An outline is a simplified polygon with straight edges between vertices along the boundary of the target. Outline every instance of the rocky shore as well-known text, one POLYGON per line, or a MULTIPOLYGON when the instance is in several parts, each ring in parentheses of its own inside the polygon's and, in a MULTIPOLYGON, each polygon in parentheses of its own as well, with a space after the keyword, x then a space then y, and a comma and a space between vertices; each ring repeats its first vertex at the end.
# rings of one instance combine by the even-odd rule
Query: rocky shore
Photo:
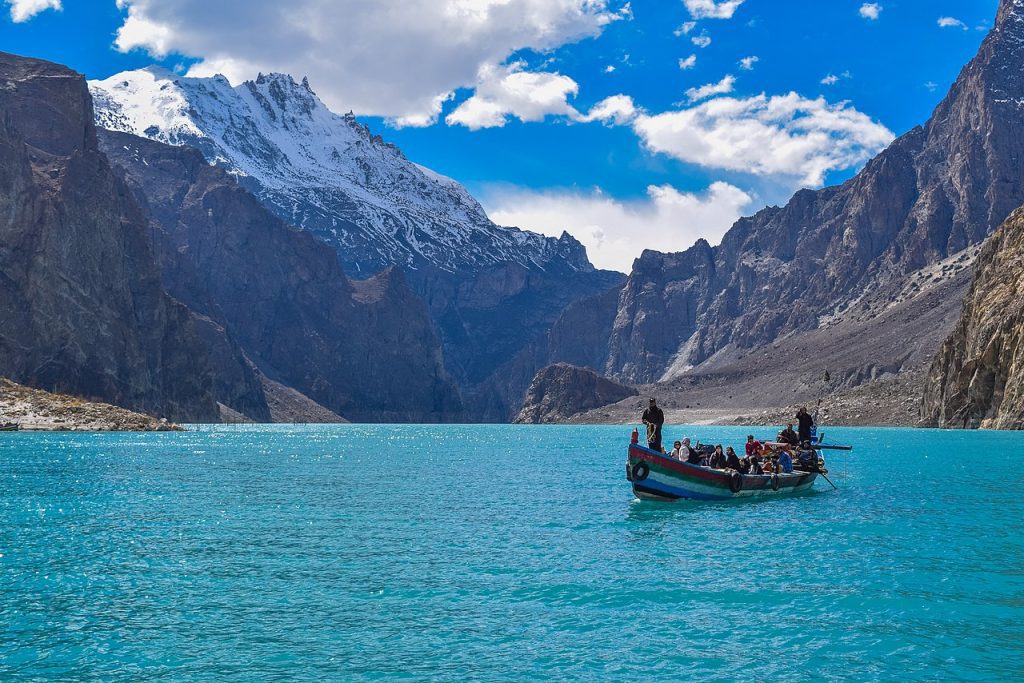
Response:
POLYGON ((6 379, 0 379, 0 423, 13 422, 18 424, 21 430, 34 431, 184 431, 180 427, 165 420, 134 412, 108 404, 87 401, 76 397, 28 388, 6 379))

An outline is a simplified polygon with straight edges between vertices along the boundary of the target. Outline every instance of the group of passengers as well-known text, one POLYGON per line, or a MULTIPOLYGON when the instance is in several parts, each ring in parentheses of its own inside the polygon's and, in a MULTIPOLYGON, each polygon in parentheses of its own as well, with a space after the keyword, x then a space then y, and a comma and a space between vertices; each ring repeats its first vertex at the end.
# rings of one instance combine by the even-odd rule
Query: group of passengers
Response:
MULTIPOLYGON (((794 469, 794 460, 789 447, 780 443, 763 443, 754 439, 753 435, 748 435, 745 454, 740 458, 731 446, 723 448, 721 444, 714 446, 713 450, 704 447, 697 449, 693 448, 689 438, 674 442, 674 447, 669 456, 686 463, 718 470, 734 470, 742 474, 761 475, 776 473, 792 473, 794 469)), ((808 460, 813 452, 808 444, 808 455, 801 451, 801 456, 808 460)))
MULTIPOLYGON (((799 431, 793 430, 794 422, 778 433, 775 442, 762 442, 755 439, 753 435, 747 435, 744 457, 740 458, 731 446, 724 448, 719 444, 712 449, 699 443, 697 448, 692 447, 689 437, 674 442, 672 451, 666 454, 682 462, 718 470, 732 470, 749 475, 769 475, 775 473, 791 473, 797 468, 806 471, 813 471, 819 468, 818 457, 812 445, 813 418, 805 408, 800 408, 795 418, 799 431)), ((643 415, 643 422, 647 427, 648 444, 651 449, 666 453, 661 444, 661 431, 664 421, 663 412, 657 407, 656 400, 651 397, 648 408, 643 415)))

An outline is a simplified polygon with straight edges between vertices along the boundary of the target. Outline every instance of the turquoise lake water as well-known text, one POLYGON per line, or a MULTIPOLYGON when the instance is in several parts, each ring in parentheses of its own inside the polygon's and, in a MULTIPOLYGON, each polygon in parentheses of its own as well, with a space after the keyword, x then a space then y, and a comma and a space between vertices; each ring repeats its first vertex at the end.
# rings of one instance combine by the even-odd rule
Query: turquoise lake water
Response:
MULTIPOLYGON (((1024 434, 826 428, 827 440, 850 442, 856 451, 829 459, 838 493, 820 479, 813 494, 788 499, 726 504, 637 502, 623 477, 629 427, 411 426, 215 427, 187 434, 0 434, 0 680, 344 680, 378 678, 453 680, 1021 680, 1024 673, 1024 434)), ((687 435, 740 447, 748 428, 667 428, 667 440, 687 435)))

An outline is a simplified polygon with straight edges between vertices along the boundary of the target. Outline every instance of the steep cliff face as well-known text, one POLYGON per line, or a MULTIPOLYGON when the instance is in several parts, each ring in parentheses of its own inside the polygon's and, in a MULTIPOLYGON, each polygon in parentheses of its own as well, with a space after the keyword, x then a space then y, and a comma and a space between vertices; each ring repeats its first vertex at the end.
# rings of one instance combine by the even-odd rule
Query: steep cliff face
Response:
POLYGON ((582 412, 617 402, 639 394, 636 390, 603 377, 589 369, 562 363, 543 368, 533 380, 526 394, 523 407, 515 419, 516 423, 538 424, 563 422, 582 412))
POLYGON ((902 136, 847 183, 818 191, 799 191, 784 208, 771 208, 737 222, 716 248, 700 242, 683 254, 646 253, 636 262, 620 304, 606 370, 611 375, 634 382, 666 381, 731 349, 747 350, 768 344, 785 335, 815 329, 842 318, 865 319, 879 314, 913 274, 981 242, 1014 208, 1024 203, 1024 71, 1024 4, 1019 0, 1003 0, 996 26, 927 124, 902 136))
MULTIPOLYGON (((208 165, 200 153, 188 147, 175 147, 130 135, 100 130, 101 147, 122 172, 150 216, 152 234, 167 290, 199 314, 223 326, 264 375, 300 392, 348 419, 376 421, 451 419, 461 411, 459 396, 444 372, 439 343, 424 308, 398 272, 388 270, 367 281, 351 283, 343 273, 334 251, 309 233, 286 225, 222 169, 208 165)), ((228 403, 235 410, 253 418, 251 412, 228 403)))
POLYGON ((964 303, 960 320, 937 354, 928 375, 922 407, 923 422, 930 426, 962 428, 1024 429, 1024 208, 1014 213, 986 242, 975 264, 974 280, 964 303))
POLYGON ((0 373, 21 383, 48 390, 98 398, 125 407, 182 421, 213 420, 218 414, 207 357, 190 312, 165 294, 149 247, 144 219, 129 193, 97 148, 89 93, 82 75, 51 63, 0 53, 0 373))
POLYGON ((474 198, 459 184, 413 162, 350 115, 329 112, 304 79, 300 84, 285 74, 269 74, 233 87, 223 78, 182 78, 156 67, 119 74, 91 84, 97 103, 99 125, 177 145, 188 145, 200 150, 208 161, 228 169, 280 219, 309 231, 333 247, 348 274, 362 278, 393 265, 400 266, 411 288, 424 300, 442 342, 446 368, 468 398, 466 420, 492 419, 511 410, 507 392, 490 390, 504 381, 502 367, 544 336, 567 305, 602 292, 622 281, 619 274, 594 270, 581 244, 567 234, 555 238, 494 224, 474 198))

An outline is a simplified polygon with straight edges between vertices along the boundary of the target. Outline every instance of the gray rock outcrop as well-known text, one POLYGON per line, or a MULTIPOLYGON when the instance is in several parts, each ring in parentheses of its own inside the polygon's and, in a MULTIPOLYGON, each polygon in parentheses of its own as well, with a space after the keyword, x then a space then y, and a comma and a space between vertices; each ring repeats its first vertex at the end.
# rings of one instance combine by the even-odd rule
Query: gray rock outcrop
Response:
POLYGON ((150 250, 145 219, 128 191, 97 147, 89 93, 83 76, 57 64, 0 53, 0 374, 33 387, 94 398, 177 421, 214 420, 218 415, 208 358, 189 309, 171 299, 161 288, 160 274, 150 250))
POLYGON ((639 394, 637 390, 601 376, 587 368, 580 368, 563 362, 543 368, 534 378, 526 394, 523 407, 515 420, 516 423, 538 424, 563 422, 580 413, 614 403, 639 394))

